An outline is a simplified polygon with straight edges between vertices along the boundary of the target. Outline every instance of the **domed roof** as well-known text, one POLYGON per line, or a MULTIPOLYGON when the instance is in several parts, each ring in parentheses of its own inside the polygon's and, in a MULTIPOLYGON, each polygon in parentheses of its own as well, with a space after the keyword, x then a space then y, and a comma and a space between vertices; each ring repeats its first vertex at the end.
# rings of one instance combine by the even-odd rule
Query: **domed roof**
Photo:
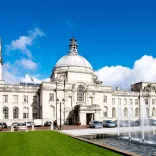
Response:
POLYGON ((77 47, 76 39, 73 37, 74 38, 70 39, 69 50, 69 54, 68 54, 64 56, 56 63, 55 68, 60 67, 70 67, 68 66, 80 67, 89 68, 93 70, 93 69, 91 65, 84 57, 79 55, 77 49, 78 45, 77 47))
POLYGON ((92 69, 92 67, 90 63, 83 57, 79 55, 67 55, 63 56, 56 64, 55 67, 63 67, 68 66, 83 67, 92 69))

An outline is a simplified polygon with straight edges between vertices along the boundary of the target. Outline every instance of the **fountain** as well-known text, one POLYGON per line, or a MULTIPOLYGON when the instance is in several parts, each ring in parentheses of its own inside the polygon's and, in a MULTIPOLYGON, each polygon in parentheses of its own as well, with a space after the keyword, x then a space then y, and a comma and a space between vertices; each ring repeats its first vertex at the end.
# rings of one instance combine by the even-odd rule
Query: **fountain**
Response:
POLYGON ((128 121, 129 133, 128 132, 129 136, 129 140, 131 140, 131 119, 132 113, 130 105, 129 104, 128 113, 128 121))
MULTIPOLYGON (((126 129, 124 133, 122 130, 122 137, 121 134, 120 122, 121 116, 119 115, 118 118, 118 137, 119 135, 121 139, 129 139, 130 141, 134 141, 139 143, 150 144, 156 145, 156 135, 155 137, 154 133, 156 128, 152 128, 149 123, 149 116, 147 111, 147 107, 144 102, 140 106, 140 118, 138 122, 140 123, 140 126, 132 128, 131 126, 131 122, 133 117, 133 114, 131 106, 129 104, 128 111, 128 129, 126 132, 126 129), (126 135, 127 131, 128 131, 128 136, 126 135), (153 134, 151 134, 151 130, 152 132, 153 134)), ((118 111, 119 111, 118 114, 122 114, 120 113, 121 109, 122 108, 119 108, 118 111)))
POLYGON ((121 114, 122 110, 121 112, 121 106, 118 106, 118 117, 117 124, 117 128, 118 138, 120 135, 120 126, 121 114))
POLYGON ((123 121, 122 123, 123 118, 121 105, 119 105, 117 111, 118 111, 117 126, 117 135, 111 134, 105 134, 103 138, 99 138, 95 137, 96 138, 92 139, 92 142, 98 143, 107 144, 113 147, 124 150, 136 153, 136 154, 140 154, 144 156, 151 155, 156 155, 156 127, 152 126, 150 126, 149 121, 149 117, 147 109, 147 105, 145 103, 141 103, 140 106, 140 111, 138 123, 139 121, 140 125, 133 127, 134 126, 132 123, 134 118, 133 115, 134 115, 132 109, 131 105, 128 106, 128 110, 126 111, 129 112, 125 114, 128 118, 128 123, 126 122, 125 128, 123 123, 123 121))

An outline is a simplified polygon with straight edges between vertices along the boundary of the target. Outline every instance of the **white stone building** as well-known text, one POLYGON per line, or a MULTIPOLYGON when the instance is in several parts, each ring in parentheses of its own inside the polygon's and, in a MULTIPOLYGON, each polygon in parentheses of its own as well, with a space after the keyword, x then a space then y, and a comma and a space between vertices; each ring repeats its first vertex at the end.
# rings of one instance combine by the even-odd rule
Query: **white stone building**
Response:
POLYGON ((69 124, 69 122, 73 124, 80 122, 83 125, 87 124, 92 119, 101 121, 107 119, 116 120, 118 115, 118 109, 120 105, 121 109, 121 116, 124 120, 128 118, 128 108, 131 108, 132 114, 132 119, 134 120, 139 118, 140 105, 145 102, 148 112, 150 118, 156 118, 156 105, 155 101, 156 95, 156 83, 151 83, 143 82, 137 83, 131 86, 131 91, 122 91, 117 88, 114 91, 111 86, 102 85, 102 82, 98 78, 93 69, 90 63, 83 57, 79 55, 77 48, 78 47, 75 39, 73 37, 70 41, 69 50, 68 54, 62 57, 56 64, 52 71, 51 78, 50 76, 51 82, 43 82, 39 85, 27 84, 22 83, 13 85, 4 83, 6 82, 2 78, 2 67, 3 63, 2 56, 1 43, 0 46, 0 120, 9 124, 16 121, 21 122, 25 121, 26 116, 28 117, 28 121, 32 121, 34 119, 43 119, 43 121, 56 120, 62 124, 69 124))

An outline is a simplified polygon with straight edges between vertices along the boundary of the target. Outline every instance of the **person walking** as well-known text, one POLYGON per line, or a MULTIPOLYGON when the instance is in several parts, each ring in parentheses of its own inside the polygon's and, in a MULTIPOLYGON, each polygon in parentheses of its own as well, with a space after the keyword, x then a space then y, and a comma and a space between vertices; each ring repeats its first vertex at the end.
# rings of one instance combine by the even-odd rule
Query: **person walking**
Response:
POLYGON ((59 130, 57 123, 57 120, 55 120, 54 123, 54 130, 59 130))

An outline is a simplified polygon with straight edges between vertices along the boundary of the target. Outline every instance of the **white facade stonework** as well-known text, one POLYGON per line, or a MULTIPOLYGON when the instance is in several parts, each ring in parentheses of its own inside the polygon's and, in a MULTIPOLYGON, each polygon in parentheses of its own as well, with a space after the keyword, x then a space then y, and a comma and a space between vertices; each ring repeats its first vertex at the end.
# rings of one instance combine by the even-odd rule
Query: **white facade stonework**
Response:
MULTIPOLYGON (((2 70, 0 67, 0 120, 8 123, 9 124, 16 121, 21 122, 25 121, 26 114, 28 111, 28 121, 38 118, 43 119, 43 121, 56 120, 60 123, 65 124, 75 124, 80 122, 82 125, 86 125, 92 119, 101 121, 107 119, 116 120, 118 115, 118 107, 120 106, 122 110, 121 115, 123 119, 128 119, 128 108, 131 108, 133 115, 133 119, 135 120, 139 118, 140 105, 145 101, 150 118, 156 118, 156 83, 149 83, 143 82, 137 83, 131 86, 131 91, 124 91, 117 89, 113 90, 111 86, 104 86, 98 78, 89 62, 84 58, 78 54, 77 45, 76 41, 73 37, 70 42, 69 49, 69 53, 61 58, 56 64, 52 72, 51 77, 51 82, 43 82, 39 85, 25 84, 14 85, 6 84, 2 80, 2 70)), ((2 54, 0 58, 1 62, 0 64, 2 67, 2 54)))

